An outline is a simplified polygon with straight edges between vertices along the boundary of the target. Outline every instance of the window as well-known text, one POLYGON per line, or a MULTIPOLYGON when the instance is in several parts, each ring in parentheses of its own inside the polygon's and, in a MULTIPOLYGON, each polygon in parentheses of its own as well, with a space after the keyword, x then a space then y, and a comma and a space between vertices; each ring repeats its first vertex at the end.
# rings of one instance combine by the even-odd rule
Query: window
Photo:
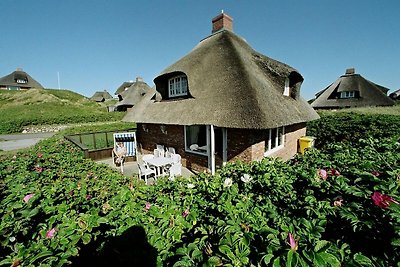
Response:
POLYGON ((20 84, 26 84, 27 82, 27 80, 21 79, 17 79, 16 82, 20 84))
POLYGON ((272 129, 268 129, 266 133, 265 148, 265 155, 267 155, 277 150, 278 150, 284 146, 284 133, 285 135, 284 129, 285 131, 284 126, 272 129))
POLYGON ((289 96, 290 94, 289 78, 286 78, 285 81, 284 93, 282 94, 285 96, 289 96))
POLYGON ((207 155, 207 129, 205 125, 195 125, 193 126, 185 126, 185 149, 187 152, 191 152, 204 155, 207 155))
POLYGON ((355 91, 343 91, 342 93, 341 91, 340 98, 354 98, 355 96, 355 91))
POLYGON ((188 88, 187 77, 185 76, 179 76, 169 79, 169 87, 168 85, 169 91, 169 97, 182 96, 188 95, 187 94, 188 88))

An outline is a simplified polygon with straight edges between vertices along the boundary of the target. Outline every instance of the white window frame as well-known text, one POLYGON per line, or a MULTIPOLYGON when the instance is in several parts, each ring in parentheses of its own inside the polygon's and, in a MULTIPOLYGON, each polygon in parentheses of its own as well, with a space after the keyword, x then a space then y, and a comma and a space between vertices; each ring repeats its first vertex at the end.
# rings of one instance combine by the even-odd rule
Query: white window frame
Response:
POLYGON ((285 126, 281 126, 276 128, 268 129, 268 137, 266 141, 265 139, 265 149, 264 156, 268 156, 283 148, 284 148, 285 142, 285 126), (279 143, 279 134, 276 135, 275 144, 278 144, 274 147, 272 147, 272 140, 271 142, 272 131, 276 131, 279 129, 280 131, 278 132, 282 132, 282 136, 280 145, 279 143))
POLYGON ((290 96, 290 91, 289 82, 290 84, 289 78, 286 78, 285 81, 285 85, 283 95, 286 96, 290 96))
POLYGON ((203 152, 195 150, 191 150, 187 145, 187 127, 195 126, 199 126, 200 127, 202 125, 194 125, 186 126, 185 124, 184 129, 184 136, 185 152, 191 153, 204 156, 208 156, 209 152, 209 146, 210 148, 209 139, 209 125, 206 125, 206 138, 207 142, 206 143, 207 149, 203 152))
POLYGON ((168 82, 168 89, 169 97, 186 96, 188 91, 188 85, 187 76, 185 75, 181 75, 177 76, 173 76, 175 77, 169 79, 168 82))
POLYGON ((340 98, 354 98, 355 96, 355 91, 342 91, 340 95, 340 98))
POLYGON ((27 84, 27 80, 23 79, 18 79, 15 81, 19 84, 27 84))

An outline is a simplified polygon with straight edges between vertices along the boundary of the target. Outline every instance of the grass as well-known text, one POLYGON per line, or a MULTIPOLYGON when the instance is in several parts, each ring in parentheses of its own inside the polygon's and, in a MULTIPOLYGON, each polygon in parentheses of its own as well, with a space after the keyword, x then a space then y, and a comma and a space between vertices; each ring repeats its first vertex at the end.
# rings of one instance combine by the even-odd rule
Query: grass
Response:
POLYGON ((24 126, 39 125, 48 125, 105 121, 120 121, 125 114, 122 112, 108 112, 107 107, 105 103, 98 103, 91 101, 87 98, 74 92, 66 90, 48 89, 31 89, 24 91, 0 91, 0 121, 2 122, 0 126, 0 134, 21 132, 24 126))
POLYGON ((372 107, 349 108, 345 109, 335 110, 324 110, 318 111, 318 113, 323 114, 328 114, 338 112, 352 112, 362 114, 375 114, 396 115, 400 115, 400 102, 396 102, 396 105, 392 106, 372 107))

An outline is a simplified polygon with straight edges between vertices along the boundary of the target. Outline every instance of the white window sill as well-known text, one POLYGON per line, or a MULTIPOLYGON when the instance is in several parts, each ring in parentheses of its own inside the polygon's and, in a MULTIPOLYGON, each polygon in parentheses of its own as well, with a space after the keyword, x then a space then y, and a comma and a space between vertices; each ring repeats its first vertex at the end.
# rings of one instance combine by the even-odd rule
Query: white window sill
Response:
POLYGON ((276 147, 273 149, 269 150, 265 152, 264 153, 264 157, 267 157, 284 148, 284 145, 279 145, 281 146, 276 147))
POLYGON ((203 156, 207 156, 207 152, 201 152, 193 150, 187 149, 185 147, 185 152, 189 153, 203 156))

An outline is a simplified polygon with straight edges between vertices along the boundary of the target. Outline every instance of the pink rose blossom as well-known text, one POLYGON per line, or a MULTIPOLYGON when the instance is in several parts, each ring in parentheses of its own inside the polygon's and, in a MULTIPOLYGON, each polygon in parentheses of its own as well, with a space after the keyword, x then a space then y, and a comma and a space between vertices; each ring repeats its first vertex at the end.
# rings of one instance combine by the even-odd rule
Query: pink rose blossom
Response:
POLYGON ((146 202, 145 207, 145 211, 147 211, 151 208, 151 204, 148 202, 146 202))
POLYGON ((390 203, 400 204, 390 196, 383 194, 382 194, 379 192, 375 191, 371 197, 375 205, 376 205, 382 208, 386 208, 389 207, 390 203))
POLYGON ((331 175, 334 176, 339 176, 340 174, 341 173, 337 170, 333 168, 331 170, 331 175))
POLYGON ((50 238, 49 239, 53 238, 56 232, 56 230, 57 229, 54 228, 50 229, 48 232, 47 230, 46 237, 46 238, 50 238))
POLYGON ((23 198, 23 201, 26 203, 28 203, 30 199, 34 196, 34 193, 31 193, 27 195, 23 198))
POLYGON ((43 156, 43 154, 42 153, 38 153, 37 156, 38 158, 42 158, 43 156))
POLYGON ((375 170, 371 172, 371 174, 377 177, 380 176, 380 172, 377 171, 375 170))
POLYGON ((186 209, 182 214, 182 215, 184 218, 188 216, 190 212, 189 213, 189 209, 186 209))
POLYGON ((290 248, 291 246, 291 250, 296 251, 298 247, 297 241, 296 241, 291 233, 289 233, 288 237, 290 248))
POLYGON ((327 171, 323 169, 319 169, 317 172, 319 177, 323 179, 324 180, 326 180, 328 176, 327 175, 327 171))

